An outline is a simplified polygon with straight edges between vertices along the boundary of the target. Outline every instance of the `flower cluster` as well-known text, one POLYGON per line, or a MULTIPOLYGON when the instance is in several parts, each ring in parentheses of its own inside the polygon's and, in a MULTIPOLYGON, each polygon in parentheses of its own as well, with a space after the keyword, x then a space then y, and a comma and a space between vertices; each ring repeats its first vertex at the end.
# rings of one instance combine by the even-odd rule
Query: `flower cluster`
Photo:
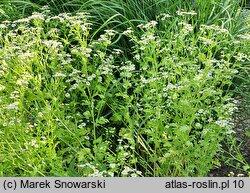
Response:
POLYGON ((56 174, 70 175, 75 172, 82 176, 128 176, 132 177, 152 175, 159 176, 175 174, 179 176, 204 175, 213 165, 213 159, 220 146, 220 142, 233 132, 232 116, 237 110, 237 102, 225 91, 230 90, 234 77, 239 71, 236 66, 249 60, 247 34, 242 34, 234 40, 228 30, 216 25, 202 25, 197 30, 192 22, 196 17, 194 11, 178 10, 175 17, 168 14, 160 14, 155 21, 138 25, 137 33, 130 27, 122 33, 112 30, 99 31, 91 34, 91 25, 88 21, 89 15, 85 13, 70 14, 62 13, 56 16, 50 16, 46 7, 43 13, 35 13, 27 18, 0 24, 0 46, 0 120, 2 125, 0 144, 13 150, 12 161, 3 161, 3 167, 13 166, 17 172, 32 171, 36 175, 44 175, 50 170, 56 174), (121 49, 114 48, 112 44, 116 35, 125 35, 132 44, 129 60, 121 49), (31 160, 31 156, 35 158, 33 162, 27 163, 23 160, 31 160), (44 159, 40 162, 36 161, 37 156, 44 159))
POLYGON ((196 12, 192 10, 187 12, 188 11, 183 10, 179 10, 176 12, 178 16, 194 16, 198 14, 196 12))

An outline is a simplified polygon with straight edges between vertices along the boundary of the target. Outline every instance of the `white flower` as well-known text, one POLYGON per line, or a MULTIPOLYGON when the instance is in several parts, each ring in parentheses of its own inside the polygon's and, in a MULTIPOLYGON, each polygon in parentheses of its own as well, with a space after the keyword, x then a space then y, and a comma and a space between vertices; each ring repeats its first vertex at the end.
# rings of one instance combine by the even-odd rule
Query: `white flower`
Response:
POLYGON ((55 34, 59 32, 59 29, 55 28, 53 28, 47 33, 50 35, 55 34))
POLYGON ((139 176, 135 173, 133 173, 132 172, 131 177, 137 177, 139 176))
POLYGON ((135 65, 130 65, 129 67, 129 71, 134 71, 135 69, 135 65))
POLYGON ((103 173, 105 172, 100 172, 99 170, 95 169, 93 174, 88 175, 91 177, 103 177, 103 173))
POLYGON ((129 154, 130 153, 124 152, 123 155, 125 157, 127 157, 129 154))
POLYGON ((198 39, 202 40, 205 45, 210 45, 215 42, 211 39, 205 38, 206 37, 201 37, 198 39))
POLYGON ((105 66, 103 66, 102 69, 102 71, 103 69, 102 74, 108 74, 110 71, 109 67, 105 66))
POLYGON ((131 171, 132 171, 128 166, 125 166, 123 171, 121 172, 123 176, 129 175, 127 174, 131 171))
POLYGON ((171 83, 169 83, 166 88, 167 90, 171 90, 176 89, 176 86, 171 83))
POLYGON ((58 47, 62 47, 62 43, 54 40, 44 40, 43 43, 45 45, 48 47, 52 47, 50 48, 54 49, 58 47))
MULTIPOLYGON (((6 73, 2 70, 0 70, 0 76, 4 76, 5 74, 6 73)), ((3 69, 3 66, 2 67, 3 69)))
POLYGON ((154 34, 149 34, 147 37, 148 40, 155 40, 155 38, 154 34))
POLYGON ((108 174, 110 177, 114 177, 114 173, 112 172, 108 172, 108 174))
POLYGON ((65 96, 66 98, 70 98, 71 94, 70 96, 70 93, 66 93, 65 96))
POLYGON ((243 53, 238 53, 238 55, 237 56, 233 56, 235 59, 236 57, 236 60, 243 62, 249 57, 245 54, 243 53))
POLYGON ((90 75, 87 79, 88 81, 92 81, 93 79, 92 75, 91 77, 90 75))
POLYGON ((198 81, 202 80, 203 76, 203 73, 199 74, 197 74, 194 78, 194 80, 198 81))
POLYGON ((116 34, 117 32, 114 30, 104 30, 108 36, 112 36, 116 34))
POLYGON ((87 29, 85 25, 83 23, 81 26, 82 31, 86 31, 87 29))
POLYGON ((66 75, 60 72, 58 72, 52 76, 56 77, 66 77, 66 75))
POLYGON ((23 18, 19 19, 15 21, 12 22, 14 23, 27 23, 31 20, 28 18, 23 18))
POLYGON ((86 123, 82 122, 84 123, 80 123, 82 124, 78 125, 78 128, 82 129, 83 128, 86 126, 86 123))
POLYGON ((121 54, 122 52, 122 50, 118 49, 114 49, 115 54, 121 54))
POLYGON ((140 24, 136 27, 140 28, 149 29, 156 26, 157 25, 157 21, 153 21, 155 20, 151 21, 144 25, 142 24, 140 24))
POLYGON ((221 27, 213 24, 214 25, 204 25, 204 24, 200 26, 200 30, 202 31, 207 30, 212 30, 218 33, 215 34, 223 34, 221 33, 227 34, 228 32, 228 30, 221 27))
POLYGON ((205 111, 203 109, 199 109, 197 113, 199 114, 203 114, 205 111))
POLYGON ((12 110, 14 110, 18 109, 19 102, 16 102, 12 103, 6 106, 5 109, 12 110))
POLYGON ((195 123, 195 127, 200 128, 202 128, 202 125, 199 123, 195 123))
POLYGON ((103 42, 109 44, 112 42, 109 40, 107 35, 103 35, 103 34, 99 36, 101 37, 97 40, 100 42, 103 42))
POLYGON ((33 13, 28 19, 40 20, 44 21, 45 19, 43 14, 39 13, 33 13))
POLYGON ((112 169, 116 167, 116 164, 112 163, 111 165, 110 163, 110 168, 112 168, 112 169))
POLYGON ((21 86, 24 85, 28 85, 29 84, 29 80, 25 79, 18 79, 16 82, 16 84, 21 86))
POLYGON ((157 25, 157 21, 153 21, 155 20, 151 21, 147 24, 151 27, 153 27, 157 25))
POLYGON ((80 73, 82 72, 76 69, 73 69, 72 73, 69 74, 69 76, 74 76, 79 73, 80 73))
POLYGON ((0 29, 4 29, 8 27, 4 24, 0 24, 0 29))
POLYGON ((137 54, 133 57, 137 60, 140 60, 140 54, 137 54))
POLYGON ((26 52, 19 55, 19 57, 23 59, 30 58, 31 58, 35 55, 32 54, 34 53, 26 52))
POLYGON ((129 35, 133 33, 133 31, 131 27, 129 28, 125 31, 122 33, 125 35, 129 35))
POLYGON ((229 125, 229 121, 225 120, 219 120, 215 122, 215 123, 221 127, 227 127, 229 125))
POLYGON ((27 143, 30 145, 36 148, 38 148, 38 145, 36 139, 32 139, 31 142, 27 143))
POLYGON ((1 85, 0 86, 0 91, 4 90, 5 88, 5 86, 1 85))
POLYGON ((83 52, 86 57, 90 57, 90 52, 91 54, 92 50, 91 48, 85 48, 84 52, 83 52))
POLYGON ((147 79, 144 79, 146 78, 141 76, 140 80, 141 80, 143 84, 145 84, 149 82, 147 79))
POLYGON ((43 113, 41 112, 39 112, 38 115, 38 117, 41 117, 39 118, 43 117, 43 113))
POLYGON ((182 29, 184 33, 187 33, 192 31, 193 30, 192 25, 184 22, 181 22, 178 24, 183 26, 183 29, 182 29))
POLYGON ((137 170, 136 173, 141 176, 142 176, 142 172, 137 170))
POLYGON ((136 65, 132 64, 128 66, 123 66, 119 69, 121 70, 125 70, 126 72, 130 72, 135 70, 135 66, 136 65))
POLYGON ((157 19, 166 20, 167 18, 171 18, 172 16, 168 14, 162 13, 164 14, 159 14, 161 15, 157 16, 157 19))
POLYGON ((45 5, 46 6, 42 6, 41 9, 42 10, 49 10, 49 6, 45 5))
POLYGON ((196 15, 198 14, 194 11, 191 11, 187 12, 183 10, 179 10, 176 12, 178 16, 185 16, 192 15, 190 16, 196 15))
POLYGON ((245 40, 250 40, 250 34, 242 34, 244 35, 239 35, 238 37, 245 40))
POLYGON ((78 88, 79 85, 76 83, 72 85, 70 89, 70 90, 74 90, 78 88))
POLYGON ((217 31, 220 33, 228 33, 229 31, 227 29, 221 28, 217 31))

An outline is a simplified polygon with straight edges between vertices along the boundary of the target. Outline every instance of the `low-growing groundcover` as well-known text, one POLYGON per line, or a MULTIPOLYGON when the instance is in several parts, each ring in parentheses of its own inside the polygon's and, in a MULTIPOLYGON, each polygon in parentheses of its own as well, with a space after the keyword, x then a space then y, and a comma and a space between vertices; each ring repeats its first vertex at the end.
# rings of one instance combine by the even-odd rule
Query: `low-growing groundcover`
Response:
POLYGON ((11 22, 1 22, 0 27, 0 176, 206 176, 210 169, 219 164, 215 156, 221 149, 221 142, 233 134, 232 114, 236 108, 237 102, 230 93, 232 82, 242 62, 249 62, 249 33, 238 36, 232 36, 229 31, 221 26, 213 25, 200 25, 198 29, 192 22, 197 13, 191 11, 179 10, 174 15, 162 14, 156 20, 138 26, 139 34, 129 28, 121 34, 113 30, 107 30, 96 39, 96 33, 91 34, 91 24, 88 13, 80 13, 73 15, 64 13, 57 16, 50 16, 46 13, 36 13, 29 17, 11 22), (126 36, 133 45, 130 58, 125 57, 122 50, 112 48, 112 44, 118 35, 126 36))

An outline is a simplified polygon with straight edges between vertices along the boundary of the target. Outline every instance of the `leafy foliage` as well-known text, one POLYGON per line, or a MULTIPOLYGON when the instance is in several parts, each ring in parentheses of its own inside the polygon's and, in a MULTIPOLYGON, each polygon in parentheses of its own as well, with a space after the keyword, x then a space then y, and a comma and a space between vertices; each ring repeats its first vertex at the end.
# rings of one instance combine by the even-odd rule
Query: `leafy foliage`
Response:
POLYGON ((194 0, 182 1, 148 0, 144 1, 130 0, 58 0, 26 0, 16 1, 2 0, 0 5, 0 32, 0 96, 0 142, 1 146, 0 161, 0 175, 41 176, 100 176, 205 176, 212 166, 220 164, 215 156, 221 149, 221 141, 228 142, 229 151, 225 162, 232 164, 235 160, 248 171, 249 166, 240 153, 233 135, 232 113, 249 115, 249 17, 246 10, 242 11, 240 7, 248 2, 237 0, 194 0), (237 160, 233 155, 233 151, 237 151, 237 160), (36 13, 30 16, 35 11, 44 13, 36 13))
POLYGON ((232 114, 236 108, 235 101, 230 93, 233 79, 237 73, 242 62, 249 62, 249 33, 234 37, 225 26, 200 24, 196 25, 198 14, 193 11, 179 10, 171 15, 167 13, 161 14, 154 20, 129 28, 122 32, 112 30, 92 31, 91 15, 79 12, 75 15, 63 13, 55 16, 49 14, 47 9, 41 13, 35 13, 27 18, 16 20, 12 22, 3 22, 0 26, 0 66, 0 109, 0 136, 1 161, 0 176, 165 176, 205 176, 217 161, 214 156, 222 149, 220 143, 232 134, 232 114), (123 56, 123 51, 114 47, 114 42, 119 36, 131 42, 132 47, 129 58, 123 56))

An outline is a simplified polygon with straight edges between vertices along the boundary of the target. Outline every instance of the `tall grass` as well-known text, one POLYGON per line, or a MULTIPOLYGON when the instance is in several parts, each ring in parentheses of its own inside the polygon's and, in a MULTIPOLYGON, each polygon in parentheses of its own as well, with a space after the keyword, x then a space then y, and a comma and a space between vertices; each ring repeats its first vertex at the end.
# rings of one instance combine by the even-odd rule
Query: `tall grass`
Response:
MULTIPOLYGON (((3 0, 3 5, 9 9, 11 9, 9 13, 5 13, 3 8, 2 18, 15 19, 19 17, 29 16, 32 12, 41 10, 42 6, 48 6, 51 11, 52 15, 58 14, 64 12, 68 12, 75 13, 79 11, 85 11, 91 14, 92 18, 91 19, 93 31, 95 31, 108 20, 110 21, 101 29, 114 29, 120 32, 125 30, 129 27, 131 27, 139 32, 136 27, 139 24, 148 22, 155 19, 161 13, 175 14, 178 9, 193 10, 198 13, 195 21, 193 21, 198 30, 200 24, 216 24, 221 25, 236 34, 240 33, 244 30, 246 30, 242 24, 241 20, 240 7, 244 1, 240 0, 216 0, 212 1, 208 0, 185 0, 187 1, 179 0, 147 0, 143 1, 139 0, 62 0, 57 1, 53 0, 19 0, 17 1, 3 0), (15 13, 12 18, 12 13, 15 13)), ((127 39, 122 38, 116 46, 128 48, 132 46, 127 40, 127 39)))
POLYGON ((68 0, 37 0, 39 1, 31 0, 2 0, 2 4, 14 6, 14 10, 19 12, 21 16, 26 16, 32 12, 37 11, 43 6, 49 6, 50 9, 55 15, 64 12, 69 12, 86 11, 91 13, 95 18, 99 25, 101 24, 109 18, 116 14, 120 14, 120 17, 115 18, 108 27, 126 27, 140 23, 156 19, 157 15, 163 12, 171 14, 175 12, 178 9, 193 10, 198 13, 197 22, 205 24, 214 24, 219 22, 224 25, 229 25, 232 29, 236 23, 235 21, 235 17, 238 13, 239 6, 243 5, 244 1, 240 0, 216 0, 212 1, 208 0, 189 0, 185 1, 179 0, 147 0, 143 1, 139 0, 68 0))

